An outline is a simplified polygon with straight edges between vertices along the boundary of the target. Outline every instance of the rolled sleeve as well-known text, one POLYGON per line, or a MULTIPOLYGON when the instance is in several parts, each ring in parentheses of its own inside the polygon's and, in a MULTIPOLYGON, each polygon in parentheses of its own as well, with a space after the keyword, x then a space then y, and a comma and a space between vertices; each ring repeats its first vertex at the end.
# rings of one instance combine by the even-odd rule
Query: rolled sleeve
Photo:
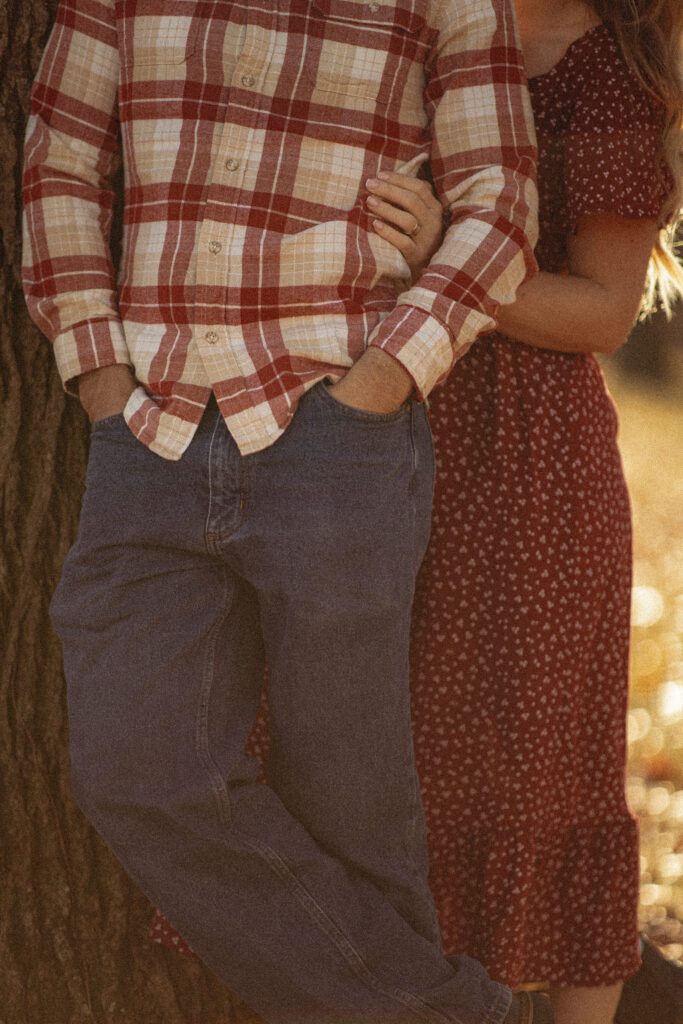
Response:
POLYGON ((395 310, 375 329, 368 342, 396 357, 414 379, 418 392, 425 397, 434 385, 445 378, 455 362, 481 334, 495 329, 497 306, 513 302, 518 287, 538 270, 532 250, 538 235, 535 145, 532 113, 512 5, 506 0, 469 0, 464 4, 445 3, 439 8, 441 28, 425 95, 432 126, 431 170, 449 222, 442 245, 413 288, 401 294, 395 310))
POLYGON ((119 62, 113 0, 63 0, 32 90, 31 115, 27 126, 23 183, 24 213, 23 274, 24 291, 31 316, 53 344, 60 373, 68 389, 74 391, 73 379, 83 372, 114 363, 131 363, 118 310, 116 280, 109 245, 113 206, 112 178, 120 161, 118 123, 116 115, 119 62))
POLYGON ((122 326, 119 320, 89 320, 59 334, 54 340, 53 347, 59 373, 67 391, 73 394, 77 394, 76 378, 84 373, 107 366, 118 364, 130 364, 130 358, 122 326))

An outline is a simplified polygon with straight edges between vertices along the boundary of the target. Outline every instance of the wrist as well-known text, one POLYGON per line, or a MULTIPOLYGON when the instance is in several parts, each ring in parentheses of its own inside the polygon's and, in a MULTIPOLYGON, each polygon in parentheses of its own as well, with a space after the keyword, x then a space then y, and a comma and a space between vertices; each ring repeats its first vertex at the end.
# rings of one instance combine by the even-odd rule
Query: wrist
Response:
POLYGON ((122 412, 131 394, 135 390, 137 383, 131 367, 125 364, 115 364, 84 373, 77 378, 77 388, 78 396, 91 422, 116 413, 122 412))
POLYGON ((127 364, 116 363, 110 365, 99 367, 81 374, 76 378, 76 382, 79 395, 84 391, 93 390, 118 384, 135 384, 135 378, 131 367, 127 364))
POLYGON ((368 348, 341 380, 330 389, 340 401, 358 409, 381 413, 391 413, 397 410, 410 396, 413 390, 412 378, 398 361, 386 353, 376 348, 368 348))
POLYGON ((369 346, 359 361, 357 365, 363 364, 364 371, 382 393, 397 407, 407 400, 414 391, 414 381, 404 366, 395 357, 375 346, 369 346))

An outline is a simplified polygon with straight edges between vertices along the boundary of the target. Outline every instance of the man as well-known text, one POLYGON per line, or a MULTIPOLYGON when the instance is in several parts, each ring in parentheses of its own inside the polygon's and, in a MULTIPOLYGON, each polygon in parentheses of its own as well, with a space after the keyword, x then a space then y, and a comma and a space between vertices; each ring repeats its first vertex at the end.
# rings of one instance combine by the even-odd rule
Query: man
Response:
POLYGON ((500 1022, 541 1019, 534 1000, 515 998, 466 958, 444 959, 428 885, 424 827, 412 755, 407 678, 408 625, 414 580, 427 540, 433 465, 423 399, 532 269, 533 152, 521 64, 509 0, 227 2, 223 0, 63 0, 35 86, 25 155, 25 284, 31 313, 53 343, 61 375, 93 421, 93 441, 80 530, 52 607, 67 671, 74 795, 129 872, 214 971, 270 1022, 500 1022), (408 291, 409 269, 395 250, 369 230, 363 199, 366 179, 413 161, 426 149, 451 222, 437 259, 408 291), (245 746, 268 662, 271 741, 268 787, 259 784, 245 746), (109 258, 110 180, 121 152, 125 171, 124 255, 118 284, 109 258))

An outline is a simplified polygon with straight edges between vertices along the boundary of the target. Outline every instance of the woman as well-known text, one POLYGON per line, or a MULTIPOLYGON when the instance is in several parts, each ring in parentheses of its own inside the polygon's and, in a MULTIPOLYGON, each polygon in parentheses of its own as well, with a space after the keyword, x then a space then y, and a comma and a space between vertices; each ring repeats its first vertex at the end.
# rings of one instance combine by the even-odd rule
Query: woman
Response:
MULTIPOLYGON (((413 633, 414 729, 433 861, 432 880, 447 952, 466 953, 482 961, 494 977, 508 984, 548 982, 557 1024, 612 1024, 623 982, 639 968, 637 927, 638 831, 624 799, 624 778, 631 559, 629 503, 616 443, 616 416, 592 352, 612 352, 624 341, 646 292, 649 309, 656 277, 666 305, 683 287, 683 277, 670 248, 681 205, 680 129, 683 107, 680 67, 683 6, 679 0, 517 1, 538 135, 541 234, 537 254, 541 271, 500 314, 498 334, 479 339, 430 400, 438 466, 432 539, 418 585, 413 633)), ((440 209, 425 182, 390 174, 368 184, 375 230, 400 249, 416 276, 440 242, 440 209)))

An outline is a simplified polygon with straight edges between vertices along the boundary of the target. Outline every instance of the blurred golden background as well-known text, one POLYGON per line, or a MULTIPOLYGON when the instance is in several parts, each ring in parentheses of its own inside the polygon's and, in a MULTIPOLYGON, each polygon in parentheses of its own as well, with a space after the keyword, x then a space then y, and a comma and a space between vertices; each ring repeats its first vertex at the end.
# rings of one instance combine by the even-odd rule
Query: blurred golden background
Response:
POLYGON ((679 316, 676 330, 660 353, 648 347, 648 326, 637 331, 618 362, 606 361, 603 365, 620 417, 620 445, 632 499, 634 522, 634 580, 632 614, 631 703, 628 726, 629 744, 628 797, 641 826, 641 884, 640 913, 642 929, 673 958, 683 962, 683 702, 683 327, 679 316))

